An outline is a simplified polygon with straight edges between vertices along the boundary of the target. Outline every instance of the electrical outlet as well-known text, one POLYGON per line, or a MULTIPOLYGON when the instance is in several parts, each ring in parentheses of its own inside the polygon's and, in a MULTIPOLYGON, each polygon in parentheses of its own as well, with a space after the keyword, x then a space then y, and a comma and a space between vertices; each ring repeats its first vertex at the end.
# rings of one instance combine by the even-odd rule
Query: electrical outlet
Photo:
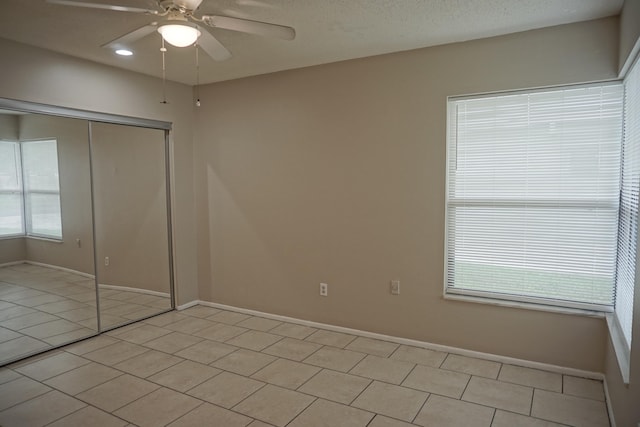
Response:
POLYGON ((320 283, 320 295, 323 296, 328 296, 328 284, 324 283, 320 283))
POLYGON ((105 257, 104 261, 104 265, 107 266, 109 266, 110 262, 110 261, 109 257, 105 257))
POLYGON ((400 281, 398 280, 392 280, 390 286, 390 290, 392 295, 399 295, 400 293, 400 281))

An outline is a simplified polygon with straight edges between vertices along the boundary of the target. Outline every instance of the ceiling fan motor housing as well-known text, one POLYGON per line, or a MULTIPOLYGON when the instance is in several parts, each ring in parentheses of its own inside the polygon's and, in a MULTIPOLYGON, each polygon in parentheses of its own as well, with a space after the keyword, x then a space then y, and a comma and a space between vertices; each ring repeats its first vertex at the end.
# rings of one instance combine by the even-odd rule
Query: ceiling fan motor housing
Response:
POLYGON ((160 0, 159 3, 161 7, 165 10, 172 10, 172 9, 192 12, 196 10, 201 4, 202 0, 160 0))

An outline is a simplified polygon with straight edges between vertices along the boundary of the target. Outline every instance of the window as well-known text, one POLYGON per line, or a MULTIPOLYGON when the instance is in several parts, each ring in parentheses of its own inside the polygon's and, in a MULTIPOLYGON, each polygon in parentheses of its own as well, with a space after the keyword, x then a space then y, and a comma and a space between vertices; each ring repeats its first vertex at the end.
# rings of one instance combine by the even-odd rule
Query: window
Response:
POLYGON ((58 168, 57 145, 56 140, 37 140, 20 142, 0 141, 0 237, 7 237, 24 235, 57 239, 62 239, 60 195, 58 168))
POLYGON ((7 141, 0 141, 0 237, 22 235, 24 234, 23 210, 22 183, 20 170, 20 147, 17 142, 7 141))
POLYGON ((529 302, 567 307, 611 311, 613 306, 619 200, 622 115, 622 84, 583 86, 486 96, 449 99, 447 184, 446 293, 529 302))
POLYGON ((616 289, 615 316, 621 330, 626 348, 630 351, 631 341, 636 261, 636 247, 638 235, 638 213, 640 189, 640 120, 640 66, 636 63, 625 79, 622 157, 622 170, 619 221, 619 233, 616 276, 616 289))

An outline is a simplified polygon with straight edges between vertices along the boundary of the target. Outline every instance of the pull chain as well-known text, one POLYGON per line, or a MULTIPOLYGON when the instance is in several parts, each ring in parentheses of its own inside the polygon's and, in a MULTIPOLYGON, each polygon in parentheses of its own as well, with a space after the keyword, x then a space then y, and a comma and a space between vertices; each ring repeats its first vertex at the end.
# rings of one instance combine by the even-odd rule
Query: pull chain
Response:
POLYGON ((196 104, 195 102, 196 107, 200 107, 201 105, 199 94, 199 45, 196 41, 195 47, 196 69, 196 83, 195 90, 196 104))
POLYGON ((166 46, 165 48, 164 38, 161 37, 161 41, 162 45, 160 50, 162 54, 162 83, 163 99, 160 103, 167 104, 166 95, 166 66, 165 55, 167 51, 166 46))

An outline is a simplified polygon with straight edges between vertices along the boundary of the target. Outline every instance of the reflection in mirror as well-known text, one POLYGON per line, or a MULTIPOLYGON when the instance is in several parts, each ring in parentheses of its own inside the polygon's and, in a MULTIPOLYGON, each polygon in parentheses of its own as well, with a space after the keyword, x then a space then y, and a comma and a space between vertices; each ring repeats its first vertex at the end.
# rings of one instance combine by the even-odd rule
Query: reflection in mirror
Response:
POLYGON ((166 173, 165 168, 165 132, 161 130, 113 124, 90 122, 90 133, 94 191, 97 273, 101 330, 163 312, 172 308, 171 295, 171 277, 169 247, 166 173))
POLYGON ((96 296, 94 270, 88 130, 88 122, 84 120, 0 110, 0 364, 40 351, 95 334, 97 330, 96 296))

